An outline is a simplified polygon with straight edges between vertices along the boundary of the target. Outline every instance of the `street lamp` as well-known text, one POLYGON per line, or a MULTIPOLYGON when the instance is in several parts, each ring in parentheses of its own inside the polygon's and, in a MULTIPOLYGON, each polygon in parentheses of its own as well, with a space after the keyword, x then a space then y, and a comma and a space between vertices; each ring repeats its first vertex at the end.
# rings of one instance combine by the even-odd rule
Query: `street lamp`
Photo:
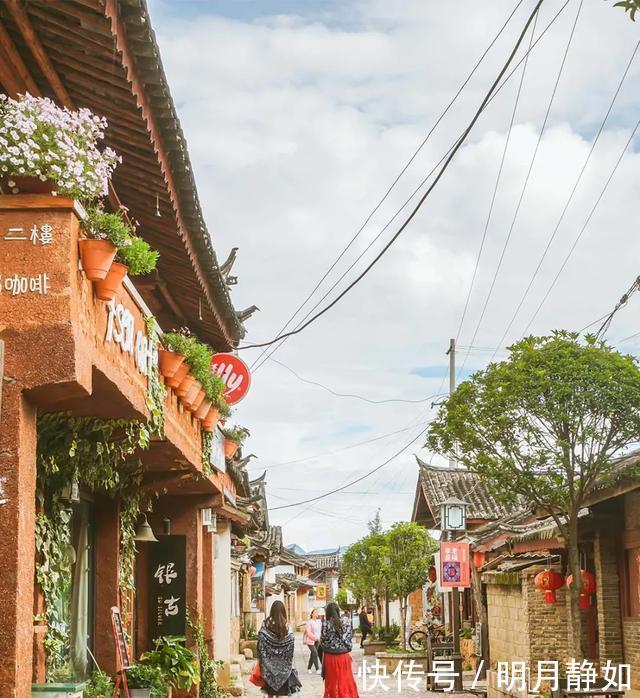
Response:
MULTIPOLYGON (((440 525, 443 536, 447 535, 448 541, 454 541, 458 532, 466 530, 466 508, 468 503, 454 497, 449 497, 440 504, 440 525)), ((462 670, 462 659, 460 651, 460 604, 458 587, 452 587, 452 614, 453 648, 452 658, 454 670, 454 690, 458 692, 463 691, 462 670)))

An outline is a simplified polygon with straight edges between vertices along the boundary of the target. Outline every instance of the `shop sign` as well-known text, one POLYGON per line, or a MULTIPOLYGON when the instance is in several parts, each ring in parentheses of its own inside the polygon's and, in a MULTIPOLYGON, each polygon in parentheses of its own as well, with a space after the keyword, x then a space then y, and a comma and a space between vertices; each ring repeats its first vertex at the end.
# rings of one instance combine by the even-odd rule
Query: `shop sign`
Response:
POLYGON ((121 669, 126 669, 131 666, 128 652, 128 648, 123 629, 121 615, 118 607, 112 607, 111 612, 112 624, 116 649, 118 656, 121 669))
POLYGON ((107 303, 108 316, 105 343, 115 342, 119 346, 122 352, 131 354, 134 358, 137 370, 146 377, 157 363, 157 351, 156 342, 151 339, 141 330, 135 328, 135 319, 133 313, 113 299, 107 303))
POLYGON ((455 587, 464 588, 470 586, 470 551, 468 542, 448 542, 442 541, 440 548, 441 572, 441 586, 444 588, 450 588, 455 587))
POLYGON ((224 452, 224 438, 220 429, 216 429, 213 435, 209 457, 209 461, 212 466, 221 472, 226 472, 226 460, 224 452))
POLYGON ((159 542, 150 546, 150 568, 149 572, 150 584, 150 602, 149 629, 151 639, 155 639, 161 636, 172 635, 186 635, 186 535, 171 535, 169 536, 159 536, 159 542))
MULTIPOLYGON (((50 275, 44 272, 31 274, 10 273, 0 274, 0 293, 6 293, 12 296, 21 296, 31 293, 41 295, 48 295, 50 288, 50 275)), ((5 230, 2 240, 6 242, 27 242, 34 246, 50 246, 54 241, 54 227, 46 223, 40 226, 34 225, 26 229, 22 227, 10 227, 5 230)))
POLYGON ((230 353, 218 353, 213 356, 211 360, 211 371, 221 377, 225 385, 225 390, 223 395, 227 403, 231 405, 239 402, 245 397, 249 389, 251 380, 250 371, 247 365, 242 359, 235 355, 230 353))
POLYGON ((316 599, 319 600, 327 600, 327 597, 328 589, 326 584, 319 584, 316 589, 316 599))

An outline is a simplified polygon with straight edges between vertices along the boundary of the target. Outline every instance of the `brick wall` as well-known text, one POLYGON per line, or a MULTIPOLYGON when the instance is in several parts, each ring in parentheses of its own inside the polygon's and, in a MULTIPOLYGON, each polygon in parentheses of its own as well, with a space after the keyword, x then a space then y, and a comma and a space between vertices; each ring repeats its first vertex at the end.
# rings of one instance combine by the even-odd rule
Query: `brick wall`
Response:
POLYGON ((621 618, 620 585, 617 550, 611 545, 610 534, 598 530, 594 543, 594 550, 599 641, 599 658, 602 664, 608 659, 615 663, 621 663, 623 656, 621 618))
POLYGON ((627 493, 624 498, 625 522, 625 528, 628 529, 640 528, 640 489, 627 493))
MULTIPOLYGON (((631 676, 632 680, 631 684, 634 689, 640 689, 640 617, 635 618, 623 618, 623 632, 624 654, 625 663, 631 664, 631 676)), ((640 490, 636 490, 626 494, 624 498, 625 528, 629 530, 640 528, 640 490)))

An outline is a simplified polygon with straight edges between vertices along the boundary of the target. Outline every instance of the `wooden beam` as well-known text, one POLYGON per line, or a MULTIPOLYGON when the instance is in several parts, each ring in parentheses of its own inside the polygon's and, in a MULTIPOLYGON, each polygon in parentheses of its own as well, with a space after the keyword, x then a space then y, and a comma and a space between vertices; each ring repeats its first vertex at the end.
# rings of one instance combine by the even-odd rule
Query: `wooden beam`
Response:
POLYGON ((27 91, 34 96, 39 96, 40 92, 26 65, 23 61, 15 45, 3 24, 0 21, 0 53, 4 52, 7 56, 14 70, 13 79, 21 83, 15 93, 10 95, 14 98, 18 93, 27 91))

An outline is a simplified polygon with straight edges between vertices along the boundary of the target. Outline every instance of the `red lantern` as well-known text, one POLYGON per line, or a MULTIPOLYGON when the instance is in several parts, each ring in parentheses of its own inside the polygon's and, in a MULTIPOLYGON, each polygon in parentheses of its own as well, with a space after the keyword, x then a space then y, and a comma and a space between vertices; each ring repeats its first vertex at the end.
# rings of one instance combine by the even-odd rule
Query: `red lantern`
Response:
POLYGON ((437 581, 437 572, 435 566, 434 567, 433 565, 429 567, 428 572, 428 578, 429 582, 434 583, 437 581))
MULTIPOLYGON (((581 579, 582 583, 580 591, 579 602, 579 606, 581 610, 589 610, 592 606, 592 596, 596 590, 596 582, 594 574, 586 570, 581 570, 581 579)), ((573 576, 569 575, 566 582, 567 587, 571 587, 573 580, 573 576)))
POLYGON ((545 604, 553 604, 557 602, 556 591, 557 589, 561 588, 564 583, 565 579, 563 575, 551 569, 547 569, 538 574, 534 579, 535 589, 544 590, 545 594, 544 600, 545 604))
POLYGON ((477 569, 481 568, 484 564, 485 560, 485 553, 481 551, 474 551, 473 556, 473 563, 475 568, 477 569))

